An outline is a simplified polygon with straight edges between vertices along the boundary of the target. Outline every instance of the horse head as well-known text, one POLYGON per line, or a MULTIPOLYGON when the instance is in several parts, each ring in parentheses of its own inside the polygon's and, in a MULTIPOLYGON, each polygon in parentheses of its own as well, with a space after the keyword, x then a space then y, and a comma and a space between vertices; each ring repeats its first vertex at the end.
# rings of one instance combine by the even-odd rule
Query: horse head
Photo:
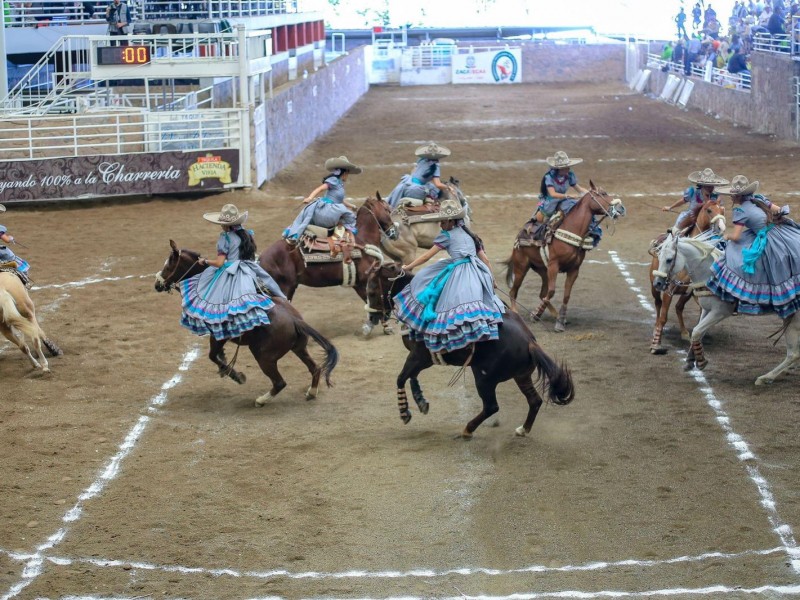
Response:
POLYGON ((381 232, 387 236, 390 240, 397 240, 399 233, 399 223, 392 221, 392 207, 383 199, 377 190, 375 198, 367 198, 359 209, 359 211, 364 210, 370 213, 379 227, 381 232))
POLYGON ((367 276, 366 291, 367 302, 365 308, 371 315, 375 315, 382 321, 387 320, 391 315, 393 307, 393 299, 412 279, 413 275, 405 273, 402 269, 400 263, 394 262, 388 262, 381 264, 376 262, 370 269, 367 276))
POLYGON ((625 216, 626 210, 620 198, 611 197, 603 188, 597 187, 590 179, 590 186, 589 190, 583 197, 581 201, 589 203, 590 210, 593 214, 607 217, 613 220, 625 216))
POLYGON ((721 203, 715 200, 708 200, 701 206, 696 218, 695 226, 699 234, 707 231, 711 231, 717 235, 722 235, 726 229, 725 208, 721 203))
POLYGON ((171 252, 165 262, 161 271, 156 274, 155 290, 158 292, 167 292, 176 287, 179 282, 185 279, 201 272, 205 267, 199 264, 200 254, 189 250, 179 249, 174 241, 170 239, 171 252))

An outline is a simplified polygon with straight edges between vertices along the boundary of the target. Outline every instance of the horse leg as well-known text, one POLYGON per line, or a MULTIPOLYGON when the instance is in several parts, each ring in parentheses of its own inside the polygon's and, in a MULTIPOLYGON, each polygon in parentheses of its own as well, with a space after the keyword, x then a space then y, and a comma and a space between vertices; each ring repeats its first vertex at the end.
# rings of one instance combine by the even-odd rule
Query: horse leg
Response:
POLYGON ((533 315, 533 320, 536 322, 540 321, 543 314, 550 304, 548 298, 549 282, 549 278, 546 270, 542 271, 537 271, 541 279, 540 294, 539 293, 540 303, 533 315))
POLYGON ((299 358, 308 369, 311 374, 312 378, 311 384, 306 392, 306 400, 312 400, 316 398, 318 393, 319 383, 321 375, 321 370, 308 352, 307 347, 307 338, 299 340, 292 350, 295 355, 299 358))
POLYGON ((686 327, 683 314, 684 308, 689 301, 692 295, 687 293, 680 296, 676 305, 675 310, 679 325, 681 338, 683 341, 690 341, 690 333, 686 327))
POLYGON ((702 339, 706 331, 712 326, 730 316, 733 311, 733 305, 721 301, 711 297, 707 297, 715 302, 711 306, 711 311, 704 308, 699 321, 693 330, 691 336, 691 347, 684 366, 684 370, 690 370, 693 366, 702 371, 707 366, 708 362, 704 355, 704 351, 702 343, 702 339))
POLYGON ((277 360, 267 351, 264 353, 258 353, 254 347, 250 346, 251 352, 256 359, 262 371, 272 382, 272 388, 266 393, 260 396, 255 399, 255 406, 262 407, 268 401, 275 397, 287 385, 277 368, 277 360))
POLYGON ((561 308, 559 310, 558 317, 554 328, 555 332, 563 332, 567 323, 567 307, 571 294, 571 290, 578 276, 579 270, 575 269, 568 272, 566 275, 563 300, 561 308))
POLYGON ((655 300, 656 318, 650 350, 651 354, 658 355, 662 355, 667 353, 667 349, 662 347, 661 340, 664 328, 668 319, 668 313, 671 302, 671 295, 660 292, 651 286, 651 291, 655 300))
POLYGON ((789 368, 796 362, 800 361, 800 319, 793 317, 788 317, 792 320, 788 325, 784 334, 787 348, 786 358, 777 366, 771 371, 758 377, 755 381, 755 385, 771 384, 782 373, 789 368))
POLYGON ((483 403, 483 407, 480 413, 474 418, 468 422, 460 437, 464 439, 471 439, 475 430, 488 418, 499 411, 499 408, 496 397, 496 388, 497 382, 493 379, 489 379, 486 374, 477 369, 473 365, 472 369, 476 384, 477 391, 483 403))
POLYGON ((429 411, 429 403, 424 397, 419 381, 416 376, 410 378, 410 386, 412 391, 412 395, 419 409, 421 414, 427 414, 429 411))
POLYGON ((523 437, 530 432, 539 410, 543 402, 533 383, 530 373, 525 375, 514 377, 516 384, 527 400, 529 408, 527 416, 524 424, 515 430, 515 435, 523 437))
MULTIPOLYGON (((414 392, 414 386, 413 382, 421 371, 433 365, 433 361, 430 353, 421 342, 415 344, 407 357, 402 369, 397 378, 397 398, 400 417, 404 424, 408 423, 412 417, 409 407, 405 387, 406 381, 412 378, 412 395, 414 392)), ((420 410, 425 415, 428 411, 428 403, 422 398, 426 407, 424 411, 418 399, 414 395, 420 410)), ((421 388, 419 391, 421 398, 421 388)))
POLYGON ((511 266, 513 275, 509 291, 509 295, 511 302, 511 306, 510 307, 513 312, 517 312, 517 297, 522 284, 529 269, 529 263, 527 258, 522 251, 519 251, 522 255, 522 260, 515 260, 518 250, 516 248, 512 254, 512 264, 511 266))
POLYGON ((12 330, 12 329, 3 322, 0 322, 0 332, 12 343, 18 347, 21 351, 30 361, 34 368, 41 368, 41 366, 33 356, 30 349, 23 339, 18 338, 16 334, 12 330))
POLYGON ((209 353, 209 359, 218 366, 218 373, 221 378, 228 377, 238 383, 243 385, 246 381, 246 377, 244 373, 238 372, 228 365, 225 354, 224 349, 227 340, 216 340, 213 336, 210 338, 209 353))

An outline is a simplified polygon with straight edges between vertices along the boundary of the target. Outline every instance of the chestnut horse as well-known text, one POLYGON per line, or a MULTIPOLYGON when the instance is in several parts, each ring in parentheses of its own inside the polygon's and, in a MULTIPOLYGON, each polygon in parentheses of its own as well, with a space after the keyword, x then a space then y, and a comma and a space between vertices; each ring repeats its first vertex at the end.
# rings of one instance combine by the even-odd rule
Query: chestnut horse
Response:
MULTIPOLYGON (((652 354, 659 355, 666 354, 668 349, 661 345, 663 330, 667 322, 669 310, 673 296, 679 296, 675 309, 682 339, 687 341, 691 338, 685 324, 683 315, 684 307, 693 295, 687 285, 679 285, 675 282, 667 291, 660 291, 655 287, 653 272, 658 270, 658 251, 663 240, 667 236, 663 235, 652 243, 649 252, 651 256, 651 267, 649 272, 651 287, 651 293, 654 299, 655 309, 657 315, 650 350, 652 354)), ((694 238, 707 232, 712 232, 721 236, 726 227, 724 206, 718 201, 709 200, 697 207, 677 224, 675 229, 683 235, 694 238)))
MULTIPOLYGON (((499 383, 513 378, 528 403, 528 412, 524 424, 515 430, 516 435, 524 436, 530 432, 543 401, 532 379, 533 372, 547 389, 548 398, 557 405, 566 405, 574 399, 574 386, 569 368, 558 364, 541 349, 533 334, 519 315, 509 311, 504 316, 504 321, 499 326, 499 339, 477 343, 470 347, 441 355, 448 365, 456 366, 469 365, 473 373, 475 384, 483 405, 480 413, 467 423, 461 434, 462 438, 469 439, 481 423, 499 410, 495 389, 499 383)), ((397 380, 397 397, 401 420, 406 424, 412 419, 404 385, 409 379, 413 397, 421 414, 428 414, 429 408, 418 381, 419 372, 433 365, 431 354, 422 341, 412 341, 406 334, 402 340, 409 353, 397 380)), ((414 276, 401 272, 397 264, 375 265, 369 275, 367 286, 368 309, 387 318, 391 314, 394 298, 414 276)))
POLYGON ((590 189, 564 217, 551 242, 543 247, 533 246, 520 246, 518 237, 511 255, 507 260, 502 262, 507 268, 506 284, 510 287, 511 310, 516 312, 517 308, 516 302, 518 293, 528 269, 533 269, 541 278, 540 304, 533 316, 534 320, 539 320, 546 309, 556 318, 555 332, 564 332, 566 323, 567 307, 572 289, 587 251, 592 245, 589 230, 594 215, 600 216, 600 222, 608 216, 612 221, 625 215, 625 209, 620 200, 612 197, 601 188, 596 187, 590 180, 590 189), (562 306, 557 313, 551 301, 555 293, 556 279, 559 273, 566 273, 562 306))
MULTIPOLYGON (((262 252, 258 262, 274 279, 289 300, 291 300, 299 284, 311 287, 329 287, 343 284, 343 262, 323 262, 307 264, 304 260, 299 246, 290 244, 283 240, 279 240, 262 252)), ((380 248, 382 238, 395 235, 391 214, 391 207, 377 194, 376 199, 369 198, 357 209, 356 220, 357 233, 355 242, 363 248, 361 258, 353 259, 356 266, 356 277, 353 288, 362 300, 366 300, 366 285, 367 273, 374 262, 380 264, 385 260, 380 248)), ((363 331, 366 336, 377 322, 371 318, 364 326, 363 331)))
MULTIPOLYGON (((394 259, 398 260, 403 264, 410 264, 416 256, 417 248, 430 249, 433 245, 433 240, 441 232, 440 222, 418 222, 409 224, 406 211, 402 208, 397 208, 392 213, 392 218, 397 224, 398 233, 396 239, 383 238, 382 243, 383 249, 394 259)), ((469 219, 471 212, 467 199, 461 190, 457 179, 451 177, 446 185, 448 189, 446 194, 442 194, 437 202, 447 198, 457 199, 462 206, 466 208, 467 213, 464 219, 466 225, 470 226, 469 219)))
MULTIPOLYGON (((227 376, 242 385, 246 380, 244 373, 233 370, 235 359, 228 365, 223 348, 228 341, 240 346, 247 346, 263 372, 272 381, 272 388, 265 394, 255 399, 255 406, 262 406, 270 399, 276 396, 287 384, 277 369, 278 360, 291 351, 305 364, 312 376, 311 384, 306 392, 306 400, 314 399, 318 391, 320 376, 324 375, 326 384, 330 387, 330 375, 338 361, 338 351, 327 339, 305 322, 300 314, 289 302, 279 298, 273 298, 275 305, 269 311, 270 325, 257 327, 236 338, 218 340, 210 337, 209 359, 218 366, 220 377, 227 376), (320 368, 306 350, 309 337, 318 343, 325 352, 325 360, 320 368)), ((199 265, 200 254, 191 250, 179 249, 174 241, 170 240, 171 252, 162 269, 156 276, 155 288, 157 292, 168 292, 173 288, 178 289, 179 282, 198 274, 208 267, 199 265)))

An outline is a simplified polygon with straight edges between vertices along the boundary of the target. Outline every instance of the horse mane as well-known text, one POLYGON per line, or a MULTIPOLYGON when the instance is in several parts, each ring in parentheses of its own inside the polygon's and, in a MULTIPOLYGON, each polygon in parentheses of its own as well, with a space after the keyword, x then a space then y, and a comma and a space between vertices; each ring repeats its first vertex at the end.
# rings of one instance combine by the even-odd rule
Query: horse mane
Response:
POLYGON ((701 252, 703 259, 711 255, 715 260, 720 257, 722 253, 713 245, 706 242, 691 238, 679 238, 678 242, 687 244, 695 248, 701 252))

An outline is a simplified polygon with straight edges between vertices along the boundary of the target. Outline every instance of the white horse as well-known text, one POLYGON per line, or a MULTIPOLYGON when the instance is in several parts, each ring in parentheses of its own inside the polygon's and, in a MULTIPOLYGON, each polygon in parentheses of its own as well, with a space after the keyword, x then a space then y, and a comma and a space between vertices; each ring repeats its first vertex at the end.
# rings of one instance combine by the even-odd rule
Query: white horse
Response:
POLYGON ((43 351, 46 339, 44 334, 36 319, 34 305, 20 279, 14 274, 10 272, 0 272, 0 331, 9 341, 15 345, 27 356, 34 368, 41 368, 45 373, 50 371, 48 362, 43 351), (38 356, 38 361, 34 357, 26 340, 31 342, 38 356))
MULTIPOLYGON (((384 235, 381 242, 384 250, 393 258, 404 264, 409 264, 415 259, 418 248, 429 249, 433 246, 433 241, 439 234, 441 230, 441 222, 416 222, 409 224, 407 213, 401 206, 392 211, 391 219, 395 224, 397 235, 395 240, 384 235)), ((458 200, 466 209, 465 223, 468 227, 470 223, 469 218, 471 211, 466 197, 458 186, 458 181, 451 177, 450 182, 446 184, 448 188, 449 197, 458 200)))
MULTIPOLYGON (((705 283, 712 274, 712 265, 721 252, 711 245, 695 239, 674 237, 670 234, 660 249, 658 270, 653 272, 654 278, 654 285, 657 289, 666 290, 678 274, 685 270, 693 283, 695 294, 702 309, 700 320, 692 331, 690 348, 684 369, 688 370, 695 366, 702 371, 708 363, 704 355, 702 339, 708 329, 733 314, 735 305, 723 301, 705 288, 705 283)), ((771 371, 757 378, 754 384, 759 385, 771 383, 781 374, 800 360, 800 319, 795 319, 793 314, 782 321, 787 350, 786 358, 771 371)))

